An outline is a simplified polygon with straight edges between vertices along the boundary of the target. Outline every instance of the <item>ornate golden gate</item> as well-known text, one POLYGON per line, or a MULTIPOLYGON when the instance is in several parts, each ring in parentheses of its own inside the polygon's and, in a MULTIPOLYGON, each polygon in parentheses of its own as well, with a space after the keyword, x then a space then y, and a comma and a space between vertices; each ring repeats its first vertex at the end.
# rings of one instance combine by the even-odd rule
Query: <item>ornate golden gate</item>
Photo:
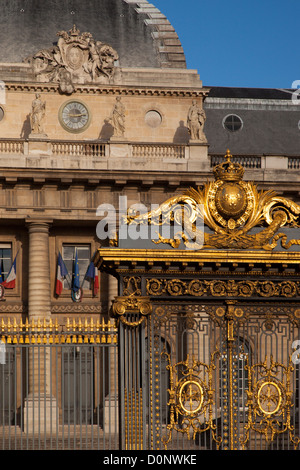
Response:
POLYGON ((259 193, 254 185, 243 181, 243 168, 232 160, 228 151, 224 163, 214 168, 215 181, 206 184, 203 189, 192 189, 182 196, 172 198, 155 210, 138 216, 129 212, 125 221, 130 227, 147 225, 148 237, 131 246, 128 240, 113 240, 114 247, 100 249, 95 261, 100 269, 116 276, 119 281, 119 296, 115 299, 112 310, 119 323, 119 377, 120 445, 125 449, 298 449, 300 441, 300 382, 298 350, 300 310, 299 249, 299 206, 269 191, 259 193), (168 222, 171 227, 168 237, 162 229, 168 222))

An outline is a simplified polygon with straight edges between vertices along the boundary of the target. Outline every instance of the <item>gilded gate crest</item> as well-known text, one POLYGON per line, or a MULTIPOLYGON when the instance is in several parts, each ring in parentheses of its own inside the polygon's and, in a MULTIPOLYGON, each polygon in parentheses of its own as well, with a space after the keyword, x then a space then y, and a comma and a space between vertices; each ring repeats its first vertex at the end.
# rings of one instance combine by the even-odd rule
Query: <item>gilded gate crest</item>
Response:
POLYGON ((288 241, 286 233, 277 233, 281 227, 300 227, 300 206, 294 202, 279 196, 273 190, 259 191, 253 183, 243 181, 244 169, 240 164, 232 162, 232 156, 228 150, 224 161, 213 169, 215 181, 206 183, 202 189, 190 188, 185 194, 171 198, 156 209, 141 216, 136 216, 128 212, 126 224, 153 224, 158 226, 167 223, 180 223, 184 228, 184 232, 177 232, 172 238, 165 238, 159 234, 159 239, 153 242, 157 244, 168 244, 177 249, 182 241, 189 248, 197 249, 204 248, 254 249, 273 250, 281 239, 281 248, 288 249, 293 245, 300 245, 300 239, 293 239, 288 241), (203 220, 204 224, 209 230, 202 233, 195 223, 199 219, 203 220), (203 245, 191 244, 191 240, 203 240, 203 245), (260 227, 259 231, 254 232, 252 229, 260 227))

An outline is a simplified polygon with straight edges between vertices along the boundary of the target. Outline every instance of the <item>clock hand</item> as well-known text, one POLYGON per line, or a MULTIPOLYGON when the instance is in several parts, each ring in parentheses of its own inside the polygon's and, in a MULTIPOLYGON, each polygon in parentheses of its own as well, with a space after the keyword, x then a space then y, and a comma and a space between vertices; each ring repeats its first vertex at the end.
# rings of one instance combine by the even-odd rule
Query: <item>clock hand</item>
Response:
POLYGON ((69 117, 77 117, 86 116, 88 115, 83 113, 79 114, 73 114, 69 113, 69 117))

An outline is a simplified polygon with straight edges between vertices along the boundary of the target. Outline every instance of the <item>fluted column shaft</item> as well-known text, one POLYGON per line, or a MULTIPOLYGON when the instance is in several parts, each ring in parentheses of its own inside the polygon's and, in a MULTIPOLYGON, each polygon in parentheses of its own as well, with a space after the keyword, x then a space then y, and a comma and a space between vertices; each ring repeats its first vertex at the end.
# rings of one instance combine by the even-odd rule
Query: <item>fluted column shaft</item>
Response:
POLYGON ((50 222, 46 221, 33 221, 28 223, 29 239, 29 258, 28 281, 28 311, 29 319, 36 318, 49 318, 51 313, 51 299, 49 249, 49 232, 50 222))

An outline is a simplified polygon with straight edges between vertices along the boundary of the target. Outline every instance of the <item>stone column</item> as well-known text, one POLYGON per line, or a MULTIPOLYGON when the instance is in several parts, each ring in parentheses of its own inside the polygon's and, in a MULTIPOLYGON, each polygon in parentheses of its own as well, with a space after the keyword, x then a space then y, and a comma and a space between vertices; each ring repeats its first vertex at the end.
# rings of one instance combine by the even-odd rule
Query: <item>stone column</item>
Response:
MULTIPOLYGON (((42 434, 51 432, 55 432, 58 414, 57 409, 56 398, 50 395, 50 389, 51 373, 50 362, 51 346, 42 344, 40 345, 34 344, 29 346, 29 360, 28 395, 24 404, 24 430, 31 434, 42 434)), ((39 318, 42 324, 44 319, 49 319, 51 312, 51 295, 49 249, 49 229, 52 221, 34 220, 27 223, 29 235, 29 252, 28 283, 28 314, 30 324, 33 320, 36 325, 39 318)))
MULTIPOLYGON (((108 386, 109 394, 105 397, 104 412, 104 425, 106 430, 113 433, 118 431, 118 374, 118 348, 111 348, 110 361, 109 366, 109 374, 106 379, 109 380, 109 388, 108 386)), ((117 279, 110 275, 108 277, 108 318, 110 318, 111 305, 114 299, 118 294, 118 283, 117 279)))
POLYGON ((36 220, 36 221, 28 221, 29 241, 29 258, 28 281, 28 310, 29 320, 36 318, 50 318, 51 310, 51 299, 49 249, 49 230, 51 221, 36 220))

